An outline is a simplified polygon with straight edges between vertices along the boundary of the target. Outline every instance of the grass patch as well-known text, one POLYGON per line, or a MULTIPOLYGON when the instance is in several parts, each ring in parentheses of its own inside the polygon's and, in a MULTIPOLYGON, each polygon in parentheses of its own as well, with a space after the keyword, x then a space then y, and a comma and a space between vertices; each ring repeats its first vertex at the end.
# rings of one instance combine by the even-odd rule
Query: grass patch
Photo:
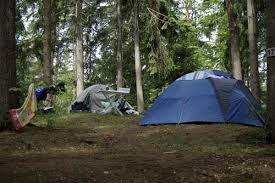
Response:
POLYGON ((255 154, 264 155, 262 154, 269 155, 275 155, 275 149, 269 146, 265 145, 260 146, 256 145, 255 146, 251 145, 242 144, 238 143, 231 143, 219 144, 215 144, 211 143, 213 144, 202 144, 196 145, 193 147, 193 151, 196 151, 208 154, 233 154, 237 155, 248 154, 255 154))
POLYGON ((4 138, 8 138, 7 142, 3 144, 3 148, 11 149, 11 146, 20 151, 43 151, 46 146, 54 151, 55 146, 57 151, 64 149, 64 151, 88 151, 89 148, 104 148, 115 147, 119 149, 126 147, 130 149, 141 149, 152 151, 156 150, 161 152, 174 151, 185 153, 220 154, 262 154, 275 155, 275 147, 265 144, 265 131, 262 129, 236 125, 167 125, 159 126, 139 127, 138 122, 141 116, 131 116, 103 115, 88 113, 76 113, 68 114, 53 113, 49 114, 39 114, 31 121, 35 126, 27 129, 21 134, 7 133, 7 136, 2 135, 2 142, 4 138))
POLYGON ((52 113, 50 114, 40 114, 35 117, 32 121, 32 123, 38 126, 54 128, 96 128, 100 129, 105 128, 128 128, 137 127, 140 117, 138 116, 121 116, 113 115, 107 114, 109 115, 104 115, 88 113, 80 113, 64 114, 60 114, 52 113))
POLYGON ((186 126, 174 126, 155 129, 147 130, 154 133, 149 133, 149 135, 140 135, 144 140, 146 147, 151 146, 161 151, 169 151, 186 152, 208 154, 233 154, 237 155, 246 154, 258 154, 275 155, 275 148, 265 143, 265 134, 264 129, 255 128, 242 126, 238 125, 222 125, 210 126, 204 125, 206 126, 187 126, 184 128, 186 126))
POLYGON ((184 135, 176 133, 171 133, 164 130, 157 130, 153 133, 145 136, 143 136, 145 148, 148 149, 152 148, 158 151, 187 151, 192 148, 192 147, 184 135))
POLYGON ((158 135, 153 135, 149 137, 148 141, 150 142, 148 143, 161 147, 161 146, 170 147, 184 147, 188 145, 188 143, 184 137, 185 136, 175 135, 164 135, 156 134, 158 135))

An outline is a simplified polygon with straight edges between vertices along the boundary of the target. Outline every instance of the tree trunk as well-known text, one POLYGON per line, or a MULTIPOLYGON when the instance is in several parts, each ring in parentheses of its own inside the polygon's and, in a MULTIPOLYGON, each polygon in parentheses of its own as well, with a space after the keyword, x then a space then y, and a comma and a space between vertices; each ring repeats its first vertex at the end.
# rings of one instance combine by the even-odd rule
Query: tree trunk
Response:
POLYGON ((81 17, 82 5, 82 0, 76 0, 76 53, 75 58, 77 82, 76 83, 76 95, 78 96, 84 89, 84 76, 83 59, 83 31, 81 23, 82 21, 81 17))
POLYGON ((60 17, 59 12, 61 8, 63 8, 61 3, 60 1, 52 0, 52 7, 53 7, 51 11, 52 15, 51 13, 52 21, 51 19, 52 31, 52 41, 51 46, 52 54, 52 58, 53 62, 55 59, 55 68, 53 65, 53 80, 55 80, 58 78, 58 74, 62 64, 60 58, 60 48, 63 47, 59 45, 61 45, 61 41, 59 41, 59 36, 60 30, 59 25, 60 17))
POLYGON ((247 7, 248 27, 248 33, 249 51, 250 69, 250 73, 251 87, 253 95, 257 98, 258 101, 260 101, 260 80, 258 66, 258 51, 257 46, 256 31, 256 13, 255 6, 256 8, 255 0, 247 0, 247 7))
POLYGON ((134 39, 135 57, 135 63, 136 81, 136 86, 137 98, 137 102, 138 112, 140 112, 140 113, 144 111, 144 103, 143 94, 142 77, 142 73, 140 57, 140 49, 139 30, 139 4, 138 0, 134 0, 134 39))
POLYGON ((43 0, 43 22, 44 26, 43 41, 43 73, 44 81, 47 85, 51 85, 52 83, 52 63, 51 40, 51 16, 51 0, 43 0))
POLYGON ((237 24, 237 14, 234 10, 234 1, 232 0, 225 0, 226 4, 227 11, 229 23, 230 36, 230 40, 231 54, 232 66, 233 74, 235 78, 241 80, 242 78, 242 74, 240 56, 240 51, 239 32, 239 28, 237 24))
MULTIPOLYGON (((271 140, 274 144, 275 142, 275 58, 274 56, 272 57, 267 57, 267 85, 268 91, 267 89, 268 95, 267 103, 268 119, 268 124, 270 128, 271 134, 271 140)), ((275 46, 275 10, 274 12, 275 6, 275 2, 272 0, 267 0, 266 18, 267 22, 266 21, 267 29, 267 48, 274 48, 275 46)))
POLYGON ((184 0, 183 4, 184 2, 184 10, 185 12, 184 13, 187 21, 190 21, 190 17, 189 6, 189 0, 184 0))
POLYGON ((7 113, 10 108, 15 106, 15 97, 9 92, 9 88, 16 86, 16 52, 15 29, 15 16, 16 0, 2 0, 0 3, 0 128, 3 123, 7 118, 7 113))
POLYGON ((122 25, 121 8, 121 0, 117 0, 116 6, 117 12, 117 88, 122 87, 123 87, 123 69, 122 65, 123 61, 122 54, 122 25))

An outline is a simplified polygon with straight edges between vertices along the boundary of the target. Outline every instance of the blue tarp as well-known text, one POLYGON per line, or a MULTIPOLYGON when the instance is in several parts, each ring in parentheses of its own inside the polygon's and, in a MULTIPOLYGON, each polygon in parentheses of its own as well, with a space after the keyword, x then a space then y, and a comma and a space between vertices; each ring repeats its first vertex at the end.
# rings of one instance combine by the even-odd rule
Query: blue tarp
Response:
POLYGON ((144 115, 144 119, 139 124, 142 125, 169 124, 192 123, 236 123, 260 127, 264 127, 264 121, 259 113, 260 109, 260 105, 259 104, 242 81, 237 80, 230 77, 219 78, 213 77, 208 77, 208 78, 189 80, 177 80, 173 83, 157 98, 152 106, 144 115))

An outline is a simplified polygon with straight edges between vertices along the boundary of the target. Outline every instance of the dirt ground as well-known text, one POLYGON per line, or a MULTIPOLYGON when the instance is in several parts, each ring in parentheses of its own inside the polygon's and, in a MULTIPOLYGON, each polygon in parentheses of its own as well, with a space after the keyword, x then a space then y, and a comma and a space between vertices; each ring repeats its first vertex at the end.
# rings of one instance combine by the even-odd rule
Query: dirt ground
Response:
POLYGON ((74 115, 34 119, 34 125, 29 126, 20 132, 8 131, 0 132, 0 183, 17 183, 64 182, 69 183, 73 182, 136 183, 166 182, 164 183, 190 182, 275 182, 275 145, 264 144, 263 130, 254 128, 237 125, 170 125, 142 127, 138 126, 138 118, 131 117, 104 116, 88 114, 76 114, 74 115))

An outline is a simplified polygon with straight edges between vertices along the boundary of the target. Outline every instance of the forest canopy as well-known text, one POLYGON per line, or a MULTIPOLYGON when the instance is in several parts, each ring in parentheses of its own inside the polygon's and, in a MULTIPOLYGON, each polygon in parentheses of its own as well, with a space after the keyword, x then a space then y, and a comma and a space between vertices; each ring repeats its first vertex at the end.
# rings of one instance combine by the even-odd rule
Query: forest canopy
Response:
MULTIPOLYGON (((139 1, 140 54, 144 85, 146 106, 169 84, 185 73, 202 69, 218 69, 232 72, 230 57, 230 36, 228 30, 228 21, 225 3, 219 0, 199 1, 189 0, 188 7, 184 6, 185 1, 176 1, 166 0, 152 1, 139 1)), ((64 80, 71 84, 76 83, 76 77, 74 60, 77 31, 76 25, 82 26, 83 63, 85 87, 97 83, 116 85, 117 48, 116 42, 117 30, 116 2, 112 1, 81 1, 82 8, 80 13, 81 17, 76 17, 75 1, 59 1, 50 1, 50 40, 49 44, 51 53, 50 58, 52 65, 51 70, 54 82, 58 80, 64 80)), ((19 88, 27 88, 30 83, 40 84, 44 82, 41 70, 43 63, 43 11, 46 5, 40 0, 34 1, 22 0, 17 2, 17 77, 22 78, 18 82, 19 88)), ((134 6, 133 1, 125 0, 121 2, 121 17, 122 21, 121 40, 123 60, 123 79, 124 85, 133 89, 133 102, 135 97, 134 37, 133 36, 134 6)), ((247 32, 247 18, 246 1, 242 2, 235 2, 237 21, 239 27, 240 51, 240 58, 242 66, 242 76, 249 86, 249 56, 247 32)), ((265 80, 266 66, 262 51, 265 49, 265 30, 263 30, 264 19, 263 12, 263 3, 257 3, 258 36, 260 72, 262 84, 265 80)))

